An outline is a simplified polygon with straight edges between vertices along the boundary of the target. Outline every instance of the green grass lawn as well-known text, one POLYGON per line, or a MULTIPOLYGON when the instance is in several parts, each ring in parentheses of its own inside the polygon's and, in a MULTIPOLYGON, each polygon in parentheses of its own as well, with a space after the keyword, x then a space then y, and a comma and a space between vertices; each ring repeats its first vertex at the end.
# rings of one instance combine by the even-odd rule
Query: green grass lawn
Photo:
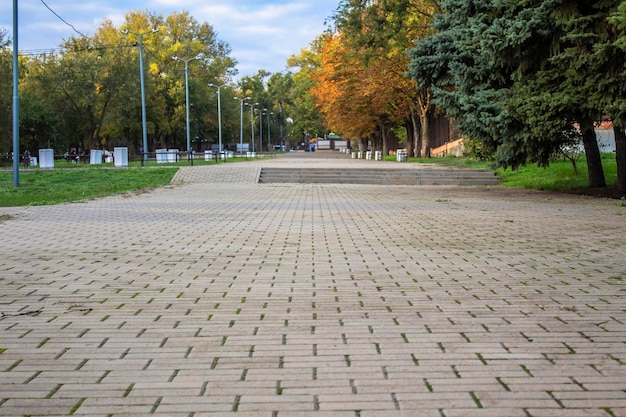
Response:
MULTIPOLYGON (((588 173, 586 161, 581 161, 577 164, 579 172, 575 172, 570 161, 558 161, 545 168, 539 168, 535 166, 528 166, 520 167, 517 171, 499 169, 497 172, 501 178, 504 185, 515 187, 551 191, 560 191, 579 190, 588 187, 588 173)), ((611 159, 604 157, 602 161, 607 185, 615 185, 617 176, 616 162, 613 155, 611 159)))
MULTIPOLYGON (((129 161, 129 168, 116 169, 112 163, 96 165, 74 163, 63 160, 55 160, 53 169, 37 169, 20 171, 20 186, 16 188, 13 184, 13 175, 11 167, 3 167, 7 170, 0 172, 0 207, 32 205, 45 205, 76 201, 166 185, 170 183, 177 170, 177 167, 190 166, 190 161, 181 157, 177 163, 158 163, 153 158, 142 167, 141 159, 136 159, 129 161)), ((194 166, 228 163, 245 162, 248 158, 237 156, 216 162, 215 160, 206 161, 202 158, 194 159, 194 166)))
POLYGON ((20 173, 20 187, 14 187, 12 172, 0 172, 0 207, 31 205, 46 205, 87 199, 166 185, 170 183, 178 168, 139 168, 117 169, 86 168, 84 169, 62 169, 25 171, 20 173))
MULTIPOLYGON (((534 164, 530 164, 520 167, 516 170, 499 168, 495 171, 502 181, 502 185, 511 187, 549 191, 568 192, 574 190, 581 193, 588 187, 588 174, 586 162, 583 155, 577 162, 577 172, 575 172, 571 162, 563 159, 555 160, 548 167, 542 168, 538 167, 534 164)), ((479 161, 471 158, 461 157, 445 157, 443 158, 409 158, 408 163, 427 163, 461 167, 490 169, 491 162, 487 161, 479 161)), ((601 155, 607 185, 612 186, 616 184, 617 172, 615 153, 606 153, 601 155)))

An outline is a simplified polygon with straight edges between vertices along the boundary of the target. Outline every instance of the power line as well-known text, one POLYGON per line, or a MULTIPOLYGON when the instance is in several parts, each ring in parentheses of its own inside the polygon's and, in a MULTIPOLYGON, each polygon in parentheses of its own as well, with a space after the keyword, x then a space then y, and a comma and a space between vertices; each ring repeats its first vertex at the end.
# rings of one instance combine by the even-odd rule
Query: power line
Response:
POLYGON ((46 54, 55 54, 64 50, 64 48, 50 48, 48 49, 37 49, 21 50, 20 49, 19 54, 23 56, 38 56, 46 54))
POLYGON ((41 3, 52 13, 60 20, 64 23, 70 27, 77 33, 83 37, 88 38, 88 36, 87 36, 75 28, 72 24, 68 22, 64 19, 49 6, 44 0, 40 0, 41 3))
POLYGON ((51 48, 45 49, 36 49, 20 50, 19 53, 23 56, 38 56, 45 55, 49 54, 54 55, 62 53, 68 54, 72 53, 89 52, 104 50, 132 48, 136 47, 136 44, 107 45, 101 44, 98 46, 91 46, 84 48, 76 48, 68 49, 64 47, 51 48))
POLYGON ((23 51, 19 51, 24 55, 35 56, 48 53, 69 52, 79 52, 112 49, 116 49, 136 46, 136 44, 130 45, 105 45, 79 31, 77 28, 62 17, 43 0, 39 1, 53 14, 61 21, 82 37, 89 40, 90 42, 95 42, 97 46, 90 46, 84 49, 75 49, 69 50, 66 48, 54 48, 45 50, 41 49, 23 51))

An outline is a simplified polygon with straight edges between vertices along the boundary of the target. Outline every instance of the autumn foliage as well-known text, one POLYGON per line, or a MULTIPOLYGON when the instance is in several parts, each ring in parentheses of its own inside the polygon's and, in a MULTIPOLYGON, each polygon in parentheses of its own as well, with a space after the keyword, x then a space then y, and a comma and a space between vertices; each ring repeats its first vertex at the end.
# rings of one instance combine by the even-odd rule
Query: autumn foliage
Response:
POLYGON ((312 90, 316 103, 323 115, 328 128, 360 141, 369 140, 373 148, 388 153, 388 133, 398 127, 405 128, 407 141, 405 145, 413 154, 429 148, 427 115, 430 110, 430 92, 421 90, 413 79, 406 74, 409 60, 406 52, 416 37, 425 36, 434 7, 430 2, 416 1, 404 1, 376 2, 366 6, 356 2, 346 2, 336 17, 337 29, 321 36, 318 49, 319 67, 311 75, 315 83, 312 90))

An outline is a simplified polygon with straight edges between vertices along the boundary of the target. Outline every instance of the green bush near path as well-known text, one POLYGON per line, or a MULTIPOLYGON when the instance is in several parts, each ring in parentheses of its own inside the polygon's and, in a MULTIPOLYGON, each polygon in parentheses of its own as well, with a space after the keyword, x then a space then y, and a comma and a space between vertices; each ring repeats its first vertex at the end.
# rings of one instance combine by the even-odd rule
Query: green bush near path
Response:
POLYGON ((170 183, 178 168, 136 168, 118 169, 86 168, 84 169, 64 169, 24 171, 20 173, 20 187, 14 187, 12 172, 0 172, 0 207, 35 205, 48 205, 76 201, 162 186, 170 183))

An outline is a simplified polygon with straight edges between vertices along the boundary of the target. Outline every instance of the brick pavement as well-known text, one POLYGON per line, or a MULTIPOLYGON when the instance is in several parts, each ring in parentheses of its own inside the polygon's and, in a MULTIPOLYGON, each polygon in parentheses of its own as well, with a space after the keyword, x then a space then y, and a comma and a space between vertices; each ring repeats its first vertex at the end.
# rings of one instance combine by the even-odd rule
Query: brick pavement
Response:
POLYGON ((0 415, 163 416, 378 417, 410 416, 465 417, 626 416, 626 221, 626 209, 612 201, 498 188, 343 185, 256 184, 259 168, 265 164, 368 164, 364 161, 324 160, 312 156, 182 169, 172 186, 146 193, 127 194, 67 205, 0 209, 0 415))

